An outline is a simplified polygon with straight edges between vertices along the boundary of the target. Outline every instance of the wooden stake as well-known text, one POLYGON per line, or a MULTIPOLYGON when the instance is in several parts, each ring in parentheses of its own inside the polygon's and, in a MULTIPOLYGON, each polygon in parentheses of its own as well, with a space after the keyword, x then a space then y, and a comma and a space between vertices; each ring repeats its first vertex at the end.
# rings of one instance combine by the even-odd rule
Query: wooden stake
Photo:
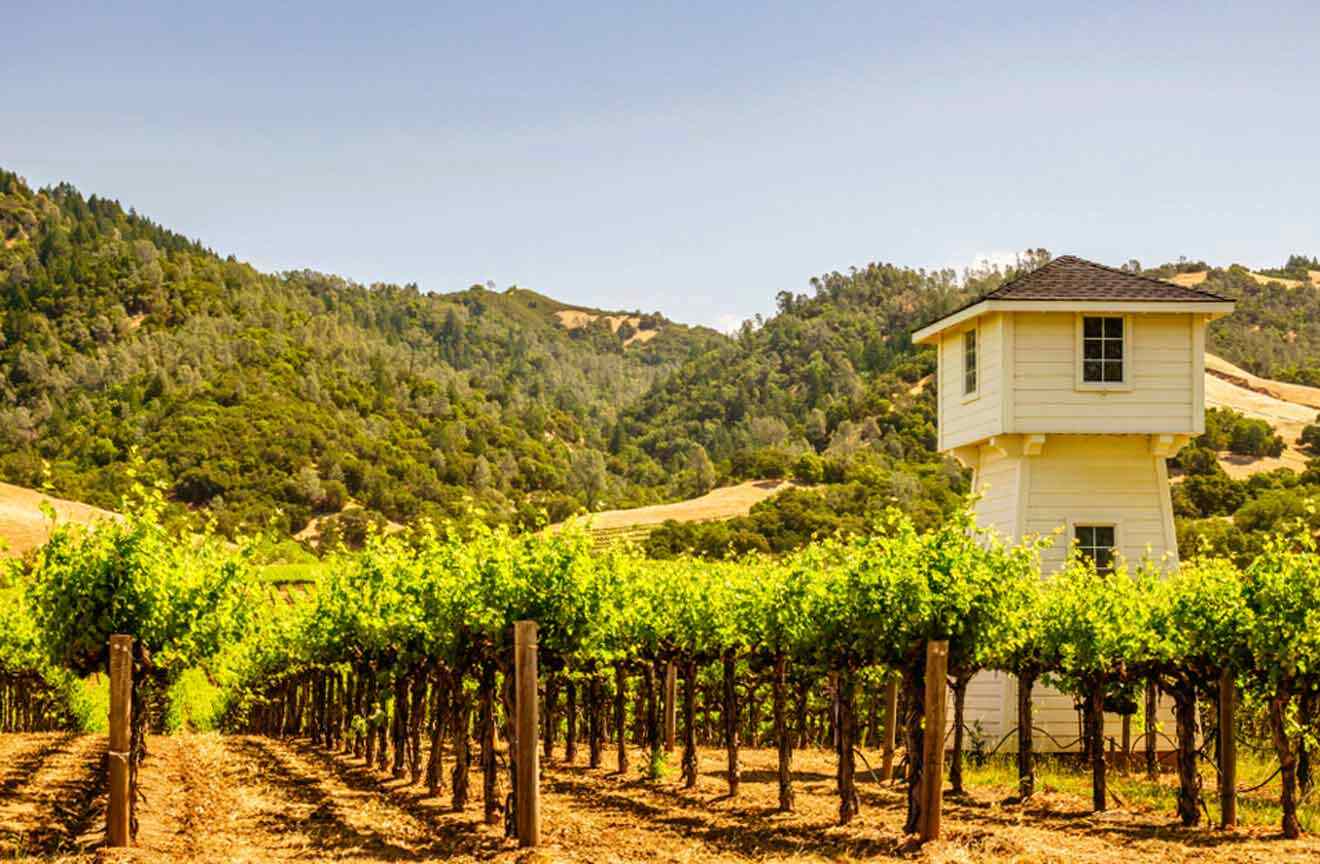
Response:
POLYGON ((131 807, 130 766, 132 694, 132 635, 111 635, 110 640, 110 692, 108 773, 109 801, 107 811, 107 829, 108 845, 112 847, 127 847, 131 845, 130 822, 131 807))
POLYGON ((540 833, 539 786, 537 636, 537 624, 532 621, 515 622, 515 661, 517 764, 517 786, 516 815, 518 839, 521 847, 532 847, 539 844, 540 833))
POLYGON ((883 759, 880 777, 882 781, 888 781, 892 779, 893 773, 893 767, 896 745, 898 698, 898 689, 899 681, 896 676, 890 678, 887 684, 885 693, 883 755, 883 759))
POLYGON ((939 839, 941 831, 944 743, 946 713, 948 641, 929 641, 927 647, 926 675, 924 687, 925 705, 923 743, 924 748, 921 785, 922 806, 919 830, 921 843, 939 839))
POLYGON ((1228 828, 1237 826, 1236 776, 1237 772, 1235 722, 1235 707, 1236 697, 1234 676, 1230 670, 1223 670, 1220 681, 1219 706, 1221 827, 1228 828))

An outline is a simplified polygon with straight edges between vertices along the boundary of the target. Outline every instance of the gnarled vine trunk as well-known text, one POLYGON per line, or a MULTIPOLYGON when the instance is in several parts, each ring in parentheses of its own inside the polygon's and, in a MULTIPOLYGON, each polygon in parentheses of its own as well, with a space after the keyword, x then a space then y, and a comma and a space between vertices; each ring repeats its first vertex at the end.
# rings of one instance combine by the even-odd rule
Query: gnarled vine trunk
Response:
POLYGON ((601 765, 604 735, 604 712, 602 704, 602 687, 600 675, 593 671, 588 683, 587 707, 589 759, 589 768, 597 768, 601 765))
POLYGON ((837 752, 838 760, 837 783, 840 800, 839 821, 841 825, 847 825, 859 811, 859 799, 855 782, 855 749, 857 734, 857 727, 855 707, 856 687, 855 671, 846 668, 838 674, 836 690, 837 702, 837 752))
MULTIPOLYGON (((503 808, 505 832, 505 837, 517 837, 517 809, 519 779, 518 762, 519 755, 517 722, 515 716, 515 685, 512 667, 514 659, 510 656, 510 663, 502 668, 501 702, 503 719, 502 730, 507 749, 507 769, 509 785, 503 808)), ((534 732, 531 745, 534 752, 536 745, 534 732)))
POLYGON ((569 677, 565 683, 566 699, 566 729, 564 761, 572 765, 576 759, 578 743, 578 718, 577 685, 574 679, 569 677))
POLYGON ((795 727, 798 737, 798 747, 803 750, 810 745, 810 738, 808 714, 808 702, 810 682, 804 675, 797 683, 795 706, 795 727))
POLYGON ((740 780, 738 725, 738 704, 736 686, 736 656, 732 650, 726 650, 722 657, 724 696, 723 715, 727 760, 726 777, 729 797, 737 796, 740 780))
POLYGON ((412 684, 411 701, 408 718, 408 766, 411 785, 415 785, 420 782, 422 770, 421 755, 421 739, 422 727, 425 716, 428 677, 422 667, 418 667, 414 672, 412 684))
POLYGON ((904 833, 918 833, 922 817, 921 783, 924 766, 924 662, 919 662, 903 669, 903 688, 906 696, 903 702, 903 726, 907 765, 905 777, 907 784, 907 813, 904 825, 904 833))
POLYGON ((624 663, 615 663, 615 731, 617 742, 617 770, 621 775, 628 770, 629 765, 627 748, 626 709, 627 682, 624 663))
POLYGON ((1155 779, 1158 775, 1156 725, 1158 694, 1156 681, 1152 679, 1147 682, 1144 701, 1145 743, 1145 759, 1147 776, 1151 779, 1155 779))
POLYGON ((542 720, 543 732, 543 758, 547 763, 553 760, 558 728, 559 675, 552 673, 547 676, 544 691, 544 715, 542 720))
POLYGON ((660 699, 664 678, 665 662, 658 659, 647 665, 645 672, 646 688, 646 735, 649 757, 646 773, 648 778, 654 780, 659 778, 663 760, 660 708, 660 699))
POLYGON ((499 823, 502 804, 496 755, 496 732, 495 705, 496 669, 493 661, 487 660, 482 663, 478 688, 479 714, 480 761, 483 777, 483 814, 486 824, 494 825, 499 823))
POLYGON ((795 798, 792 782, 791 766, 792 754, 792 739, 787 720, 787 657, 781 653, 775 656, 773 687, 773 705, 774 731, 778 754, 779 811, 784 812, 793 812, 795 804, 795 798))
POLYGON ((435 669, 432 687, 431 736, 426 772, 426 783, 429 796, 437 796, 444 786, 444 738, 445 728, 449 720, 450 707, 449 680, 443 669, 435 669))
POLYGON ((682 779, 685 788, 696 788, 698 773, 698 759, 696 733, 696 716, 697 662, 690 657, 686 663, 684 678, 684 739, 682 761, 682 779))
POLYGON ((353 668, 346 674, 346 693, 343 701, 344 719, 343 733, 341 739, 341 753, 348 754, 353 752, 354 744, 353 721, 357 711, 358 690, 360 682, 360 677, 353 668))
POLYGON ((970 676, 964 673, 953 680, 951 687, 954 697, 954 725, 951 762, 949 776, 952 794, 963 794, 963 759, 965 722, 964 724, 966 694, 970 676))
POLYGON ((378 683, 377 674, 374 669, 368 668, 365 673, 366 679, 364 690, 363 704, 360 713, 363 719, 362 733, 358 745, 355 749, 355 756, 363 756, 365 765, 370 766, 374 764, 375 750, 374 717, 378 695, 378 683))
POLYGON ((1098 678, 1092 684, 1086 706, 1088 714, 1088 753, 1092 769, 1093 809, 1098 812, 1106 811, 1107 807, 1106 763, 1103 737, 1104 733, 1104 706, 1105 684, 1103 678, 1098 678))
POLYGON ((1276 694, 1270 701, 1270 723, 1276 751, 1280 764, 1281 792, 1280 796, 1281 812, 1281 829, 1285 838, 1294 839, 1300 836, 1300 826, 1297 815, 1297 795, 1296 756, 1288 734, 1287 715, 1291 696, 1284 694, 1276 694))
POLYGON ((1174 699, 1177 747, 1177 766, 1179 778, 1179 790, 1177 798, 1177 811, 1182 825, 1189 827, 1199 824, 1202 808, 1201 784, 1196 765, 1196 731, 1197 715, 1196 692, 1194 686, 1187 682, 1179 682, 1170 691, 1174 699))
POLYGON ((1018 676, 1018 743, 1017 762, 1020 800, 1025 801, 1035 794, 1035 767, 1033 733, 1033 708, 1032 693, 1036 675, 1025 671, 1018 676))
POLYGON ((451 737, 454 753, 454 766, 452 771, 451 792, 452 809, 460 813, 466 806, 469 796, 471 753, 470 743, 471 699, 464 686, 462 671, 456 671, 453 677, 451 685, 453 707, 451 737))
POLYGON ((392 728, 392 744, 394 751, 390 775, 397 779, 404 775, 407 752, 408 711, 410 706, 409 697, 410 689, 408 675, 400 674, 395 677, 392 728))

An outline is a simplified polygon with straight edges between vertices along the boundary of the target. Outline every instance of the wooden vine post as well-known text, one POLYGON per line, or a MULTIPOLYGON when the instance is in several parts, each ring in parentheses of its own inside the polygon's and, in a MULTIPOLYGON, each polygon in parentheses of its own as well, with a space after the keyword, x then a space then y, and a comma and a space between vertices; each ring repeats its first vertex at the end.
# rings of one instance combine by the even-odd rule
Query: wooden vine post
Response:
POLYGON ((107 840, 110 847, 128 847, 131 843, 130 819, 131 809, 130 765, 132 693, 132 635, 111 635, 109 643, 109 661, 110 683, 108 776, 107 840))
POLYGON ((895 676, 891 676, 886 686, 884 716, 883 760, 880 777, 881 781, 890 781, 893 776, 893 767, 896 745, 899 678, 895 676))
POLYGON ((922 806, 920 815, 919 832, 921 843, 939 839, 941 831, 941 818, 944 750, 944 734, 946 719, 948 641, 928 641, 924 689, 925 703, 923 745, 924 749, 920 793, 922 806))
POLYGON ((1237 823, 1236 777, 1237 773, 1236 755, 1235 712, 1236 693, 1233 673, 1229 670, 1225 670, 1221 673, 1219 698, 1220 772, 1221 828, 1235 827, 1237 823))
POLYGON ((517 755, 516 826, 520 847, 532 847, 539 844, 540 835, 539 780, 539 738, 537 650, 537 624, 532 621, 519 621, 514 624, 515 658, 515 700, 517 755))

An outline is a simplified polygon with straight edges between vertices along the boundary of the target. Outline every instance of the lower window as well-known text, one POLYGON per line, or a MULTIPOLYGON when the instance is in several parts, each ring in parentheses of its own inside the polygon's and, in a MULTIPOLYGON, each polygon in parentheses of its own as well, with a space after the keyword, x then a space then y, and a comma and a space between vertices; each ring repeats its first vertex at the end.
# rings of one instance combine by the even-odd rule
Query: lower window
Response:
POLYGON ((1074 540, 1077 550, 1084 558, 1092 561, 1099 573, 1109 573, 1113 571, 1116 540, 1116 530, 1114 525, 1076 525, 1074 531, 1074 540))

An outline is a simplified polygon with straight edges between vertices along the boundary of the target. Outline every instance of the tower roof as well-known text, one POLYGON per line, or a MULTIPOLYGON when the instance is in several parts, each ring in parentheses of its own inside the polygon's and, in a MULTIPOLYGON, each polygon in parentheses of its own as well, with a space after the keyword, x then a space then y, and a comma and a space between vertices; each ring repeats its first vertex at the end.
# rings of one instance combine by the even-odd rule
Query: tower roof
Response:
POLYGON ((1110 267, 1069 255, 1064 255, 977 298, 973 303, 986 299, 1023 300, 1112 300, 1170 302, 1227 302, 1228 298, 1200 289, 1181 286, 1155 278, 1140 275, 1110 267))
POLYGON ((1072 308, 1087 309, 1135 305, 1153 311, 1160 311, 1160 304, 1169 304, 1167 311, 1189 311, 1186 304, 1214 304, 1205 306, 1205 312, 1226 314, 1232 307, 1232 300, 1209 291, 1180 285, 1110 267, 1065 254, 984 294, 913 332, 914 341, 921 342, 944 329, 981 312, 999 309, 1051 308, 1037 304, 1066 303, 1072 308), (983 304, 985 310, 977 310, 983 304))

